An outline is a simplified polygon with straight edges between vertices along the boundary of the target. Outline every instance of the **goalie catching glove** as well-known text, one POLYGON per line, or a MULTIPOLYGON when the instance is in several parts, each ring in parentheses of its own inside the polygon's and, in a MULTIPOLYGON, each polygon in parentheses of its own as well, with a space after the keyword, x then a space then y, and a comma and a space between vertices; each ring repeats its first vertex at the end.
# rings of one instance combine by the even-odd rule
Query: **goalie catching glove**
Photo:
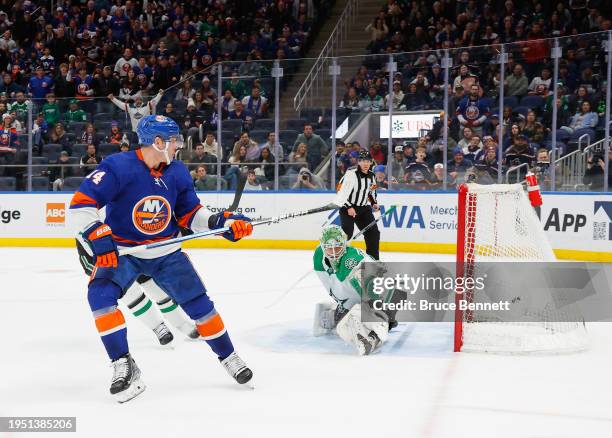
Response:
POLYGON ((230 230, 222 234, 223 237, 233 242, 237 241, 252 234, 253 228, 252 224, 250 223, 251 219, 241 214, 234 214, 228 211, 214 214, 209 218, 209 228, 212 230, 218 229, 229 226, 230 230))
POLYGON ((83 231, 82 236, 89 244, 93 253, 93 260, 95 267, 92 273, 92 278, 105 277, 109 277, 113 275, 118 265, 118 250, 115 242, 112 236, 112 230, 110 226, 101 222, 97 221, 83 231))

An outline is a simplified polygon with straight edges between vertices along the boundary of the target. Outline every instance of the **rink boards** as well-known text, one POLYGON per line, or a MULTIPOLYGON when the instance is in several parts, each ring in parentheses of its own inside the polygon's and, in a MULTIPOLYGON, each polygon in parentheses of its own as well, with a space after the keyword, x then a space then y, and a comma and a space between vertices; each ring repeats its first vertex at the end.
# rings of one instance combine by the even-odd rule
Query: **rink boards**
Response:
MULTIPOLYGON (((568 259, 612 262, 612 194, 600 193, 546 193, 541 218, 542 224, 558 258, 568 259)), ((380 193, 379 200, 383 211, 395 204, 398 208, 379 224, 381 231, 381 250, 388 251, 455 253, 457 194, 436 192, 394 193, 380 193)), ((72 229, 67 212, 72 193, 40 192, 31 194, 23 193, 0 193, 0 246, 74 246, 72 229)), ((185 247, 200 248, 229 247, 283 249, 305 249, 314 248, 323 223, 340 223, 336 211, 299 218, 275 224, 257 227, 252 238, 233 244, 221 238, 206 238, 186 242, 185 247)), ((241 201, 239 211, 254 219, 263 218, 325 205, 333 199, 334 193, 324 192, 291 193, 245 192, 241 201)), ((214 210, 228 206, 234 196, 230 193, 199 193, 203 205, 214 210)))

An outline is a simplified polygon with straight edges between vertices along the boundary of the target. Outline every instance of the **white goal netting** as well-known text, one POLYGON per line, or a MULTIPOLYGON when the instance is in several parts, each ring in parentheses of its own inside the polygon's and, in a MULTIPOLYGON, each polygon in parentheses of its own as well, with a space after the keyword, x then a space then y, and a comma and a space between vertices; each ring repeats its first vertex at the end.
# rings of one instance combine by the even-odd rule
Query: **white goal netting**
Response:
MULTIPOLYGON (((457 254, 457 276, 477 277, 485 262, 550 262, 556 259, 538 218, 521 185, 488 185, 466 184, 460 188, 459 199, 457 254)), ((486 287, 484 291, 468 290, 463 298, 470 302, 495 301, 502 297, 510 297, 515 304, 512 312, 460 311, 456 312, 455 333, 455 351, 506 353, 510 354, 574 352, 587 348, 587 338, 583 319, 575 305, 555 306, 549 296, 529 296, 529 292, 518 290, 498 290, 486 287)), ((508 279, 507 283, 512 284, 514 279, 508 279)))

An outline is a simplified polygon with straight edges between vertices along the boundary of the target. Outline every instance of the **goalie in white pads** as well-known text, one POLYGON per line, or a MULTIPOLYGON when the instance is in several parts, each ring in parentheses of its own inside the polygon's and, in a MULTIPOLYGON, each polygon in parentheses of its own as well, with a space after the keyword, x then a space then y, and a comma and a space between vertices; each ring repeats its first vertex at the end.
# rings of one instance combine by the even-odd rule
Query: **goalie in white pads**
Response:
POLYGON ((332 224, 324 229, 320 240, 320 244, 315 251, 313 259, 314 269, 326 290, 336 303, 318 303, 316 307, 313 328, 313 335, 318 336, 331 333, 335 330, 339 337, 356 348, 359 355, 368 355, 378 349, 387 339, 389 330, 397 325, 393 315, 380 311, 373 310, 366 302, 362 302, 363 289, 361 276, 363 272, 360 265, 364 262, 377 262, 363 251, 357 248, 347 246, 347 238, 341 228, 332 224), (362 313, 368 315, 369 322, 362 321, 362 313))

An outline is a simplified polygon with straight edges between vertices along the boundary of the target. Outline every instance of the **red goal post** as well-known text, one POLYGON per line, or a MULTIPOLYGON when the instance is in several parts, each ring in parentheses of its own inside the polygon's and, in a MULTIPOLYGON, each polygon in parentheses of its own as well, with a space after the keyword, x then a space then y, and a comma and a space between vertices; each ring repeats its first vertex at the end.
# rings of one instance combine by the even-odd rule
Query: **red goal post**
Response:
MULTIPOLYGON (((478 185, 473 183, 460 185, 458 193, 456 276, 470 278, 478 274, 479 264, 485 262, 552 262, 556 259, 539 220, 521 184, 478 185)), ((465 351, 516 354, 569 352, 583 350, 587 345, 586 330, 581 316, 575 308, 561 310, 547 309, 536 314, 537 319, 533 322, 501 321, 499 312, 495 315, 480 311, 462 311, 458 303, 462 299, 469 303, 474 301, 474 290, 465 289, 463 293, 455 295, 454 352, 465 351)), ((482 294, 477 301, 487 300, 486 290, 482 294)), ((522 291, 516 291, 518 298, 522 291)))

